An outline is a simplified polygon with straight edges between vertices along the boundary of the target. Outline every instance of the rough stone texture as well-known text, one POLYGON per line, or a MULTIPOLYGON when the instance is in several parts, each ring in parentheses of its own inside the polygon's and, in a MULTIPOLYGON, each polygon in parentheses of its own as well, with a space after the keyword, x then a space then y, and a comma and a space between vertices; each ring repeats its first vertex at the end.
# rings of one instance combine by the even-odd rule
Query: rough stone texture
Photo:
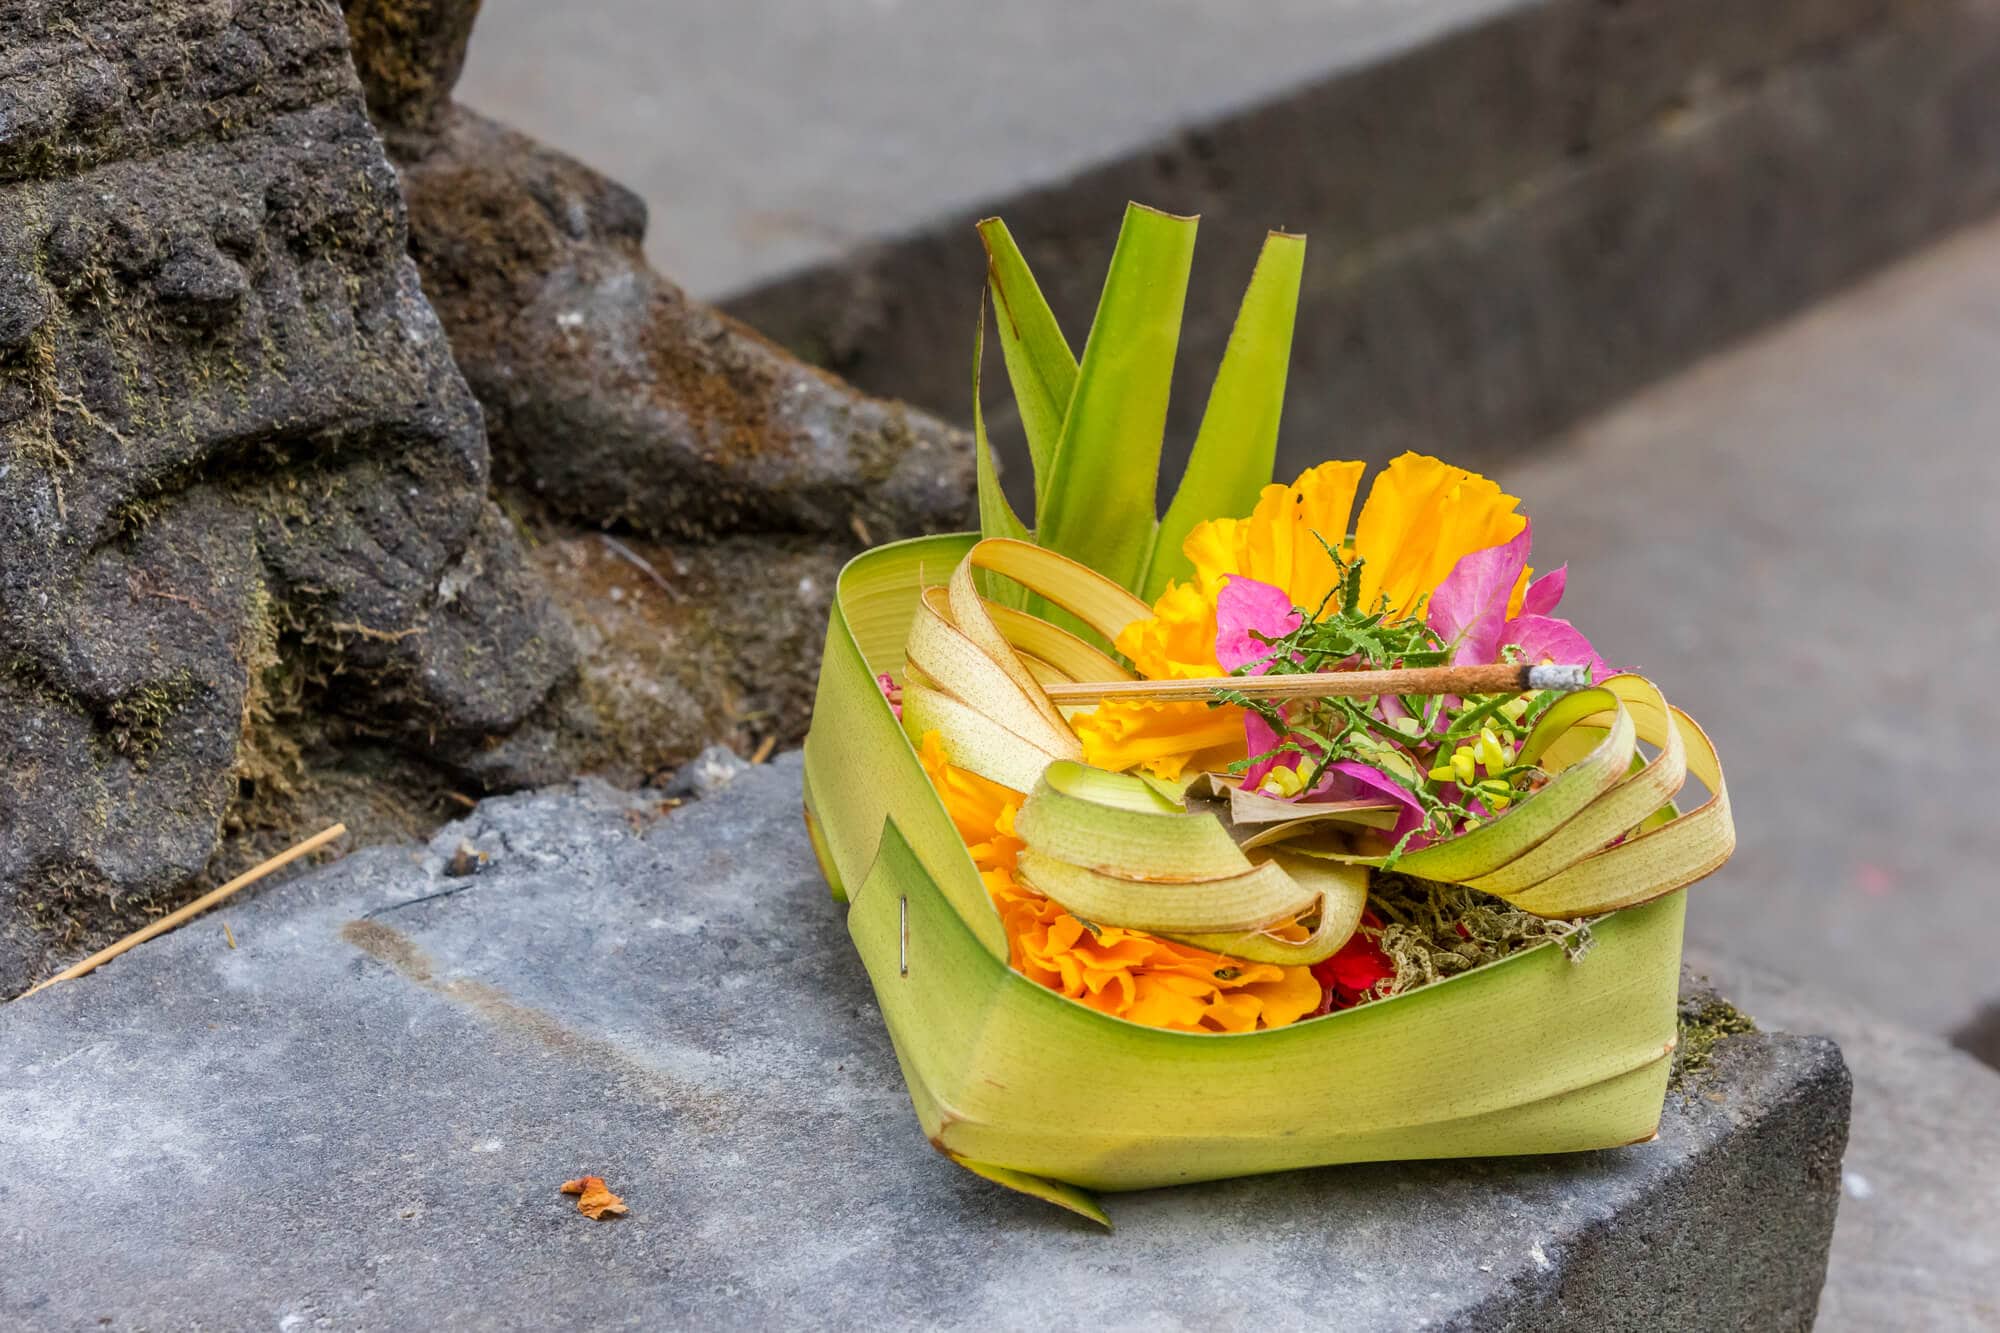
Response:
POLYGON ((964 435, 900 405, 866 398, 687 296, 647 266, 640 251, 647 216, 639 197, 580 164, 474 113, 456 110, 438 139, 402 161, 411 214, 412 250, 468 380, 484 405, 501 480, 530 492, 572 519, 697 540, 743 531, 808 532, 850 540, 859 529, 881 539, 960 525, 969 515, 973 465, 964 435))
POLYGON ((478 414, 407 258, 398 182, 365 116, 339 16, 316 4, 19 0, 0 9, 0 829, 0 989, 11 990, 55 954, 117 925, 114 898, 174 888, 204 869, 227 810, 283 787, 301 743, 287 725, 306 715, 453 763, 473 764, 487 741, 531 712, 572 668, 567 630, 526 572, 512 531, 486 499, 487 457, 478 414))
POLYGON ((1048 187, 994 196, 829 263, 727 300, 729 310, 863 385, 963 418, 967 408, 965 353, 981 263, 970 222, 982 213, 1005 214, 1074 341, 1081 346, 1124 200, 1204 215, 1169 446, 1185 453, 1262 230, 1276 225, 1312 235, 1281 450, 1289 468, 1338 453, 1380 459, 1408 447, 1445 450, 1468 463, 1494 462, 1738 333, 1789 311, 2000 201, 2000 4, 1985 0, 1898 5, 1885 0, 1794 0, 1748 7, 1725 0, 1525 3, 1356 69, 1330 59, 1331 75, 1304 88, 1280 87, 1253 109, 1203 122, 1048 187))
POLYGON ((687 295, 644 261, 646 206, 637 195, 582 163, 449 101, 479 0, 346 0, 347 16, 371 110, 390 133, 410 202, 412 250, 469 380, 486 411, 502 479, 571 520, 698 542, 740 532, 806 533, 867 542, 961 525, 971 513, 972 462, 965 436, 903 405, 869 399, 687 295))
POLYGON ((785 755, 705 801, 663 814, 655 798, 590 784, 489 801, 421 852, 379 847, 259 893, 119 960, 1 1011, 0 1178, 0 1235, 35 1263, 0 1268, 0 1322, 24 1329, 116 1325, 543 1327, 587 1313, 592 1326, 1099 1327, 1803 1328, 1810 1319, 1844 1140, 1847 1074, 1831 1042, 1775 1035, 1729 1038, 1670 1105, 1657 1143, 1570 1157, 1330 1169, 1110 1198, 1114 1234, 956 1170, 923 1143, 865 980, 800 829, 798 756, 785 755), (633 1210, 617 1223, 589 1223, 556 1186, 584 1172, 603 1175, 633 1210))
POLYGON ((473 25, 481 7, 480 0, 341 0, 350 32, 354 60, 365 90, 371 119, 392 142, 433 133, 442 125, 452 89, 461 71, 473 25))
POLYGON ((532 552, 537 566, 574 623, 580 650, 583 711, 563 745, 593 772, 626 786, 642 783, 696 755, 707 744, 722 744, 748 755, 767 739, 790 745, 802 741, 813 703, 831 599, 847 547, 824 539, 796 536, 734 537, 711 543, 666 544, 602 533, 549 534, 532 552))
POLYGON ((1872 1333, 1885 1329, 1967 1330, 2000 1327, 2000 1155, 1991 1150, 1992 1127, 2000 1113, 2000 1075, 1937 1039, 1911 1032, 1830 994, 1775 975, 1770 968, 1703 950, 1690 953, 1691 967, 1711 976, 1762 1023, 1837 1038, 1854 1079, 1852 1129, 1843 1166, 1843 1191, 1819 1320, 1819 1333, 1872 1333))
POLYGON ((967 437, 901 405, 867 398, 688 296, 644 262, 645 207, 632 193, 574 160, 448 102, 477 0, 348 0, 347 17, 372 111, 387 133, 411 208, 411 249, 486 418, 503 496, 535 531, 534 562, 576 624, 584 657, 581 697, 548 708, 540 723, 488 751, 503 770, 560 756, 573 768, 640 782, 717 741, 749 750, 766 738, 793 744, 803 737, 833 580, 844 558, 870 542, 965 525, 972 511, 973 471, 967 437))

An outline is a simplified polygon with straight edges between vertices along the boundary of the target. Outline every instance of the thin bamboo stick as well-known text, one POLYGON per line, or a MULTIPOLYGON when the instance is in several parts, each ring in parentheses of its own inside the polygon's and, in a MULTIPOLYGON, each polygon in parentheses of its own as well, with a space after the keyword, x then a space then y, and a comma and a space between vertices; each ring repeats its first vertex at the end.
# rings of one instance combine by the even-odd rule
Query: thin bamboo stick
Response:
POLYGON ((1051 701, 1060 705, 1119 700, 1171 701, 1208 699, 1220 691, 1237 691, 1256 698, 1277 700, 1339 696, 1368 697, 1383 695, 1485 695, 1585 688, 1590 684, 1586 668, 1569 666, 1535 666, 1505 663, 1462 667, 1441 667, 1159 680, 1053 683, 1044 686, 1051 701))
POLYGON ((347 832, 345 824, 336 824, 282 852, 232 880, 36 985, 16 998, 23 999, 52 984, 80 977, 136 946, 176 927, 264 877, 342 836, 347 832))

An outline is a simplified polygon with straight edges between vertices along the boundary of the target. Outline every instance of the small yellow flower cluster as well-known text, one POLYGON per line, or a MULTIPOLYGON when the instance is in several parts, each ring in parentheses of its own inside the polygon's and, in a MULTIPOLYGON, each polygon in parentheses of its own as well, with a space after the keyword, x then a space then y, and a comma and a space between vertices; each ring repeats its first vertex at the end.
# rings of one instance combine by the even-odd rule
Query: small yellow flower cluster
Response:
POLYGON ((1490 727, 1483 727, 1475 741, 1458 745, 1448 759, 1429 770, 1428 776, 1434 781, 1443 782, 1455 781, 1471 795, 1477 795, 1491 810, 1503 810, 1511 804, 1514 794, 1511 784, 1502 774, 1515 763, 1515 749, 1511 742, 1503 739, 1490 727))
POLYGON ((1261 790, 1274 796, 1287 799, 1299 795, 1304 788, 1305 778, 1297 767, 1281 764, 1272 768, 1263 781, 1261 790))

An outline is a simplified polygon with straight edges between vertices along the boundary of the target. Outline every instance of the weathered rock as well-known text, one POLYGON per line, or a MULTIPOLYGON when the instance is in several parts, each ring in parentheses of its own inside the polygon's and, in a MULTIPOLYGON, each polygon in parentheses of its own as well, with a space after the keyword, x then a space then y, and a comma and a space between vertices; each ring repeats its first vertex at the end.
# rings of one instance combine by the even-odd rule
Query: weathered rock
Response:
POLYGON ((845 550, 824 540, 805 537, 739 537, 706 544, 664 544, 594 533, 546 539, 532 552, 537 566, 573 622, 582 656, 580 707, 568 713, 565 747, 592 771, 618 782, 636 784, 691 758, 708 744, 723 744, 747 755, 767 738, 788 745, 802 741, 815 694, 828 611, 845 550))
POLYGON ((261 734, 296 716, 466 764, 541 702, 572 667, 567 628, 524 570, 514 533, 485 497, 488 461, 479 415, 405 254, 405 218, 395 174, 364 114, 339 15, 316 5, 260 0, 220 8, 187 0, 30 0, 0 10, 0 831, 0 990, 11 990, 48 956, 116 923, 114 899, 176 887, 204 869, 227 809, 282 778, 299 740, 261 734))
POLYGON ((965 434, 900 404, 869 398, 695 300, 643 260, 646 206, 634 193, 561 153, 449 102, 479 0, 343 0, 371 111, 390 136, 410 203, 412 250, 468 380, 484 406, 500 479, 580 522, 696 541, 742 532, 792 532, 870 541, 960 526, 972 515, 972 458, 965 434))
POLYGON ((487 420, 498 483, 538 528, 534 559, 578 627, 586 660, 581 698, 561 702, 487 752, 507 772, 560 756, 574 767, 634 782, 691 758, 707 743, 795 742, 803 737, 833 580, 845 556, 868 542, 967 524, 974 486, 969 440, 924 414, 862 395, 687 296, 642 259, 646 209, 634 194, 579 163, 449 102, 477 0, 347 0, 347 16, 371 109, 397 158, 411 210, 411 250, 487 420))
POLYGON ((463 370, 485 409, 500 482, 520 487, 572 519, 688 540, 764 530, 880 539, 963 525, 971 507, 971 453, 962 434, 899 404, 865 397, 700 303, 648 267, 641 253, 646 211, 637 196, 571 159, 462 108, 455 108, 439 136, 402 163, 414 254, 463 370))
POLYGON ((356 67, 366 92, 370 117, 393 145, 407 137, 431 134, 441 125, 453 86, 463 65, 466 47, 481 0, 343 0, 356 67))
POLYGON ((596 782, 488 801, 418 855, 375 848, 224 909, 237 949, 213 919, 196 922, 107 966, 1 1011, 0 1145, 0 1212, 23 1263, 0 1273, 0 1323, 24 1329, 129 1326, 543 1328, 583 1309, 601 1327, 1277 1327, 1530 1329, 1803 1328, 1811 1321, 1837 1189, 1849 1083, 1833 1043, 1769 1033, 1725 1038, 1669 1102, 1658 1141, 1598 1154, 1336 1168, 1107 1197, 1114 1234, 960 1171, 924 1143, 866 979, 812 859, 799 816, 801 765, 794 754, 744 772, 717 796, 663 814, 654 795, 617 793, 596 782), (602 1174, 632 1210, 616 1222, 590 1223, 557 1186, 581 1174, 602 1174))

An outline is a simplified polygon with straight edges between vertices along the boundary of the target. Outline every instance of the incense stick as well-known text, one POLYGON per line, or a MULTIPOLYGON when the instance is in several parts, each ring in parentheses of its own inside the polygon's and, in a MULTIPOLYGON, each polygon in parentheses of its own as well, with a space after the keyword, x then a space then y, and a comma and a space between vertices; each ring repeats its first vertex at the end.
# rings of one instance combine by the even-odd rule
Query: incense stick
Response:
POLYGON ((57 982, 81 977, 137 945, 172 929, 275 871, 344 835, 347 831, 345 824, 337 824, 282 852, 232 880, 36 985, 16 998, 21 999, 57 982))
POLYGON ((1255 698, 1276 700, 1340 696, 1513 694, 1546 690, 1568 691, 1589 687, 1588 669, 1576 666, 1536 666, 1504 663, 1474 666, 1342 671, 1285 675, 1237 676, 1168 680, 1052 683, 1044 687, 1051 701, 1060 705, 1119 700, 1173 701, 1209 699, 1221 691, 1235 691, 1255 698))

